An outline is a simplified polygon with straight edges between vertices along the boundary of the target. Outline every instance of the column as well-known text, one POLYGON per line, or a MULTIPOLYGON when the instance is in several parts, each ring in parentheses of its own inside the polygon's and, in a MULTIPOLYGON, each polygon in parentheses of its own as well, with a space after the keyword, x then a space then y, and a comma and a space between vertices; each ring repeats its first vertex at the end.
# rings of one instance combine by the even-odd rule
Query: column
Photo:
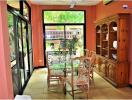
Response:
POLYGON ((12 76, 11 72, 10 59, 9 41, 8 25, 7 22, 7 6, 6 1, 0 1, 0 99, 13 99, 13 91, 12 76))

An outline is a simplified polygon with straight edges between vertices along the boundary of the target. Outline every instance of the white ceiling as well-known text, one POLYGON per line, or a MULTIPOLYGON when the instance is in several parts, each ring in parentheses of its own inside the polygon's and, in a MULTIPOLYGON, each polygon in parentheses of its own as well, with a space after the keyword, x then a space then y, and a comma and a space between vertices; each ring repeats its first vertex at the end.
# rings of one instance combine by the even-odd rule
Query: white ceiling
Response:
POLYGON ((47 5, 73 5, 71 4, 78 5, 90 5, 88 6, 92 5, 96 5, 97 4, 101 1, 103 0, 29 0, 30 2, 34 4, 47 5))

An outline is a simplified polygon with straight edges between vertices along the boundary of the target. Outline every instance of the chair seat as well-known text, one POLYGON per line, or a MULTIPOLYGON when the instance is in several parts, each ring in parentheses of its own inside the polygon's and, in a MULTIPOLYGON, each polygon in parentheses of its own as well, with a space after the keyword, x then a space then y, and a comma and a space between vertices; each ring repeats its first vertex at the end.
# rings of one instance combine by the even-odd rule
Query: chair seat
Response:
POLYGON ((50 72, 52 76, 64 76, 64 72, 61 70, 51 70, 50 72))
POLYGON ((66 80, 68 84, 72 85, 73 83, 74 86, 79 85, 77 86, 81 85, 85 85, 89 83, 85 80, 77 79, 77 76, 75 79, 75 76, 72 84, 71 77, 67 77, 66 80))

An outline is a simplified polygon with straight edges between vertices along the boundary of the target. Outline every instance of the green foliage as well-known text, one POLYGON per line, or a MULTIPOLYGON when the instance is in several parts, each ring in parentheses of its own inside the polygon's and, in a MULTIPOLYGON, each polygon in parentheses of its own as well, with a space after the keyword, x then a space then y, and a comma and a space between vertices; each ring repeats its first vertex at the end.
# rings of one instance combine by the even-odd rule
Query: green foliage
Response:
POLYGON ((45 23, 84 23, 84 12, 82 11, 44 11, 44 19, 45 23))
POLYGON ((73 37, 73 39, 67 41, 67 47, 69 50, 69 54, 72 55, 73 51, 76 51, 76 48, 78 40, 76 37, 73 37))
POLYGON ((8 13, 8 26, 9 28, 13 26, 13 15, 10 13, 8 13))
POLYGON ((15 42, 14 38, 15 40, 13 29, 14 25, 13 27, 13 15, 10 13, 8 13, 8 27, 9 33, 10 47, 11 52, 10 50, 11 53, 10 58, 11 61, 15 59, 15 43, 13 42, 15 42))

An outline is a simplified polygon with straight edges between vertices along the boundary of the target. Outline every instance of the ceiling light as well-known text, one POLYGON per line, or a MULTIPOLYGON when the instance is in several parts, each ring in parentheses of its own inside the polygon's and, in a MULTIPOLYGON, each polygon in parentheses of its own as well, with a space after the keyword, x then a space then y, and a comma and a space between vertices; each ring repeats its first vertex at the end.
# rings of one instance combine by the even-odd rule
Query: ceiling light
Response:
POLYGON ((74 0, 72 0, 70 4, 70 8, 74 8, 74 7, 76 3, 76 1, 74 0))

